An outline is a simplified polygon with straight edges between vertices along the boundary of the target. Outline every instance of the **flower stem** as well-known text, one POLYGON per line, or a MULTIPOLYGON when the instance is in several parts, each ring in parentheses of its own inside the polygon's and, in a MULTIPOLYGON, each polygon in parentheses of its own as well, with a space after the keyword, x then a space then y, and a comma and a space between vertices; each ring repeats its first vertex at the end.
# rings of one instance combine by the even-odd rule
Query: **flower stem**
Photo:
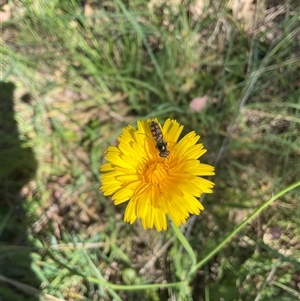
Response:
POLYGON ((197 262, 195 253, 194 252, 191 246, 186 238, 178 227, 171 221, 171 225, 174 232, 178 240, 179 240, 186 251, 191 259, 192 265, 193 266, 195 266, 197 262))

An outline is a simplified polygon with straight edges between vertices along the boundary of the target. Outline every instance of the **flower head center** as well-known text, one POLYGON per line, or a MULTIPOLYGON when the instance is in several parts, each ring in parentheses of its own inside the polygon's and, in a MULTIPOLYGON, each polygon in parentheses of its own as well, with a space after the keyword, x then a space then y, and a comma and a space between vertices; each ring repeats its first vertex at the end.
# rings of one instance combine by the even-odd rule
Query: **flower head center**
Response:
POLYGON ((146 164, 144 167, 142 174, 142 178, 144 182, 152 185, 156 185, 160 184, 165 180, 168 175, 168 170, 166 165, 160 162, 151 162, 150 164, 146 164))

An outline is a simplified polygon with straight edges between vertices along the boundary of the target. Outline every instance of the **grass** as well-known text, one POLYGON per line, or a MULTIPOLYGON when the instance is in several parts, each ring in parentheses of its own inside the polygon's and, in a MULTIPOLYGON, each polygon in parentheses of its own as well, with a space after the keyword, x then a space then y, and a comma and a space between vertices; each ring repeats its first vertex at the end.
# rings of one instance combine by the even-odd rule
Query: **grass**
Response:
POLYGON ((168 2, 126 1, 86 2, 83 7, 75 1, 8 1, 2 8, 12 14, 2 23, 1 74, 1 199, 1 275, 0 296, 5 300, 213 300, 299 300, 300 268, 300 213, 299 200, 300 140, 299 37, 300 13, 297 1, 261 2, 250 21, 248 15, 237 18, 232 7, 220 1, 206 1, 202 13, 198 15, 193 3, 177 5, 168 2), (208 151, 203 161, 216 166, 214 194, 203 197, 205 211, 198 217, 191 217, 183 232, 171 227, 163 233, 143 229, 138 222, 133 225, 123 223, 124 205, 116 206, 99 191, 99 167, 104 161, 104 153, 108 145, 114 144, 123 127, 154 115, 161 121, 173 117, 184 125, 184 134, 195 129, 208 151), (191 99, 208 95, 205 109, 199 113, 190 108, 191 99))

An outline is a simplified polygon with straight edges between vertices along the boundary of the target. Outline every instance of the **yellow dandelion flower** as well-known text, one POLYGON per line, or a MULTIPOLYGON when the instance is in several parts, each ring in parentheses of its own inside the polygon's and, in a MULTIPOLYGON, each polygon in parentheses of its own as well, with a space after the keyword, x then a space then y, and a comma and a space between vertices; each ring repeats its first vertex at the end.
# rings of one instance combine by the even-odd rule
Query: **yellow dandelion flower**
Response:
POLYGON ((102 165, 101 170, 102 191, 105 196, 111 195, 115 205, 128 202, 125 212, 124 221, 133 224, 137 218, 142 220, 143 229, 156 227, 157 231, 167 230, 167 214, 171 219, 178 226, 185 223, 190 214, 199 215, 204 208, 197 198, 203 193, 212 193, 213 183, 199 176, 214 176, 214 167, 200 162, 199 158, 207 151, 202 144, 196 144, 200 138, 194 131, 190 132, 179 141, 178 140, 183 128, 176 120, 167 119, 162 128, 156 119, 138 121, 138 130, 130 125, 125 128, 119 138, 119 146, 109 146, 105 158, 108 162, 102 165))

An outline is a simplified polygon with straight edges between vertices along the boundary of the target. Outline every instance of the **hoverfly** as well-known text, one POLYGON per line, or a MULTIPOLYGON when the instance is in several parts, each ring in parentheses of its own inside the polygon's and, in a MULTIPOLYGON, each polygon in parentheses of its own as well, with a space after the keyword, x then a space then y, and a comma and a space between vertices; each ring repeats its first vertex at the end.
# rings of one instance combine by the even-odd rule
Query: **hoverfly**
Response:
POLYGON ((150 129, 153 137, 156 143, 156 147, 159 152, 159 156, 162 157, 166 158, 169 154, 170 153, 167 149, 167 142, 164 141, 163 136, 161 129, 159 125, 156 121, 152 120, 150 124, 150 129))

